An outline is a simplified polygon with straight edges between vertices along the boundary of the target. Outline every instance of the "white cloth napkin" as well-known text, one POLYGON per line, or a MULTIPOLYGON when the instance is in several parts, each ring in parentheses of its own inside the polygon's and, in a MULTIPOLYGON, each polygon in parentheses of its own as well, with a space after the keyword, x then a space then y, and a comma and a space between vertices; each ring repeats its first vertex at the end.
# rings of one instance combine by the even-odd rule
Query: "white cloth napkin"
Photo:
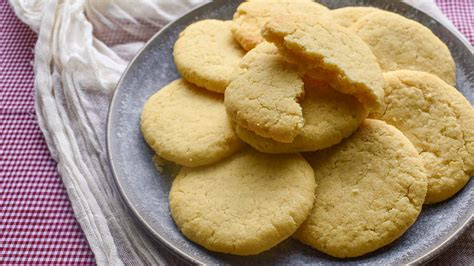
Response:
MULTIPOLYGON (((170 261, 170 256, 133 222, 127 209, 121 201, 110 170, 106 151, 105 136, 108 107, 117 82, 128 63, 145 41, 167 23, 175 19, 193 7, 207 1, 203 0, 18 0, 10 0, 11 5, 19 18, 40 35, 35 49, 35 98, 37 117, 53 157, 57 161, 58 171, 62 178, 76 216, 82 228, 99 265, 123 265, 162 264, 170 261)), ((441 12, 432 0, 405 0, 411 4, 442 21, 454 29, 451 23, 441 12)))

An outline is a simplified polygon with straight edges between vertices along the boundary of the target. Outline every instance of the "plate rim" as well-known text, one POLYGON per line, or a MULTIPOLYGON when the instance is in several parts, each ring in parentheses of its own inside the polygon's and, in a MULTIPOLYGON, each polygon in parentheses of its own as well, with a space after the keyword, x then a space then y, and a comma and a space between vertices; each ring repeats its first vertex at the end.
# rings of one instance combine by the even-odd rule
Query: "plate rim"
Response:
MULTIPOLYGON (((136 219, 140 222, 139 225, 145 229, 154 239, 159 241, 166 248, 173 253, 186 261, 194 264, 205 265, 205 263, 187 253, 175 246, 170 242, 166 240, 163 236, 152 227, 134 206, 126 193, 122 183, 116 172, 115 166, 112 159, 113 155, 111 148, 111 127, 113 114, 117 108, 117 95, 123 81, 129 70, 143 51, 147 49, 150 43, 154 41, 161 33, 179 21, 191 15, 195 12, 204 7, 213 3, 212 1, 203 3, 193 8, 178 18, 168 23, 151 37, 138 51, 126 67, 115 87, 114 93, 109 105, 109 109, 107 114, 106 131, 106 150, 112 175, 121 197, 136 219)), ((442 242, 414 260, 408 262, 407 265, 426 263, 432 260, 449 248, 464 232, 474 224, 474 212, 470 217, 450 235, 442 242)), ((414 9, 420 12, 434 20, 455 36, 473 55, 474 53, 474 48, 460 32, 452 29, 444 22, 432 16, 418 8, 400 1, 396 3, 414 9)), ((224 2, 222 0, 218 2, 224 2)))

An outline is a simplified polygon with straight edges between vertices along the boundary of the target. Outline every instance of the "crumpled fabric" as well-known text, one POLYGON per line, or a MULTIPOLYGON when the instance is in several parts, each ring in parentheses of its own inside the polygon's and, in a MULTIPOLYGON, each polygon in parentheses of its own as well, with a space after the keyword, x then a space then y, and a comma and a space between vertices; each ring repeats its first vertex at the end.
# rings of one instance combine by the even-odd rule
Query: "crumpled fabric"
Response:
MULTIPOLYGON (((75 214, 81 226, 99 265, 148 265, 177 263, 164 247, 153 241, 133 220, 127 208, 121 200, 110 170, 106 149, 106 124, 109 105, 116 85, 128 63, 149 38, 166 24, 182 15, 205 0, 54 0, 10 0, 11 5, 18 17, 38 34, 38 41, 35 48, 35 104, 38 121, 52 155, 57 162, 58 171, 63 180, 75 214)), ((406 0, 411 4, 455 28, 436 6, 433 0, 406 0)))
POLYGON ((57 162, 58 171, 63 180, 75 214, 81 226, 99 265, 151 265, 173 263, 173 259, 163 247, 158 246, 132 219, 115 186, 107 157, 105 139, 108 108, 116 85, 128 62, 151 36, 167 23, 183 14, 193 7, 204 2, 200 0, 161 1, 143 0, 128 1, 124 0, 48 0, 44 1, 22 0, 12 0, 10 3, 18 17, 38 33, 38 41, 35 48, 35 104, 38 121, 52 155, 57 162))

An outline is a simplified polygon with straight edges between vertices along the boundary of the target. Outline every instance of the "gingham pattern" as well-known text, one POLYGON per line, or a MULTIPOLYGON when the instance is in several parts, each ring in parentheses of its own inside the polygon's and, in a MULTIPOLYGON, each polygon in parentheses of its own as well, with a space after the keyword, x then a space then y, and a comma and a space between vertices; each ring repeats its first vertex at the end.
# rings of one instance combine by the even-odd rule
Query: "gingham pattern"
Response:
MULTIPOLYGON (((37 36, 17 19, 5 0, 0 0, 0 264, 86 265, 94 264, 94 258, 82 232, 75 219, 64 187, 56 171, 54 162, 51 158, 43 137, 37 125, 34 112, 32 53, 37 36)), ((474 44, 474 0, 436 0, 442 10, 465 35, 474 44)), ((469 263, 469 256, 473 257, 473 230, 471 229, 450 249, 433 263, 469 263)))
POLYGON ((437 4, 445 15, 452 21, 455 26, 469 41, 474 46, 474 0, 436 0, 437 4))
POLYGON ((33 51, 37 35, 17 19, 6 1, 1 0, 0 7, 0 264, 30 265, 34 264, 53 265, 94 265, 94 257, 75 218, 63 184, 56 171, 56 166, 50 155, 34 114, 34 98, 33 89, 34 79, 32 63, 33 51))

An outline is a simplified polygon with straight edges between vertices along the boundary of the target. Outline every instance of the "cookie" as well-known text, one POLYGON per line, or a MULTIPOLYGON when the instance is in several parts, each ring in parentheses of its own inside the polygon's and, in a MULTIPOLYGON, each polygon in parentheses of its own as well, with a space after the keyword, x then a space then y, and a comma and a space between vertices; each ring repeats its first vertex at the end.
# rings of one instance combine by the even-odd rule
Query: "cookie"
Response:
POLYGON ((363 17, 353 25, 350 29, 358 35, 363 40, 367 43, 376 57, 381 68, 384 72, 403 69, 429 72, 436 75, 452 86, 455 86, 456 82, 455 64, 448 48, 443 42, 426 27, 419 23, 397 14, 385 11, 375 11, 363 17))
POLYGON ((349 7, 340 8, 332 10, 331 10, 329 14, 333 20, 334 21, 340 25, 347 28, 351 27, 354 23, 355 23, 362 17, 375 11, 379 11, 380 9, 375 8, 371 7, 361 6, 351 6, 349 7))
POLYGON ((232 31, 236 41, 247 51, 252 49, 260 43, 264 41, 260 33, 262 26, 272 18, 276 16, 293 14, 297 15, 304 14, 320 15, 329 11, 325 6, 306 0, 299 0, 295 1, 287 0, 282 0, 278 1, 272 0, 256 0, 242 3, 237 9, 234 15, 232 31))
POLYGON ((174 180, 171 189, 169 197, 171 214, 177 226, 186 237, 212 251, 242 255, 252 255, 268 250, 293 234, 300 225, 306 218, 313 205, 315 184, 314 175, 310 166, 299 154, 281 155, 273 155, 263 154, 248 148, 216 164, 195 168, 183 168, 174 180))
POLYGON ((238 150, 243 144, 235 133, 231 121, 227 116, 223 102, 223 95, 211 92, 193 85, 179 78, 164 87, 148 99, 144 106, 141 118, 141 130, 146 141, 157 154, 165 159, 190 167, 214 163, 238 150))
POLYGON ((232 78, 239 63, 245 52, 234 39, 231 30, 232 21, 224 21, 208 19, 199 21, 188 26, 179 36, 174 46, 173 56, 177 69, 183 78, 192 83, 199 86, 215 92, 223 93, 232 78))
POLYGON ((268 138, 261 137, 253 132, 240 126, 236 127, 237 134, 242 140, 261 152, 272 153, 286 153, 312 151, 323 149, 336 144, 353 133, 367 116, 367 112, 362 104, 357 101, 353 96, 341 93, 334 90, 325 84, 305 79, 305 95, 301 104, 305 123, 300 133, 294 139, 292 143, 281 143, 268 138))
POLYGON ((421 160, 416 150, 407 138, 396 128, 382 121, 366 119, 355 133, 338 145, 305 156, 313 168, 317 185, 314 206, 308 218, 296 232, 295 237, 304 243, 332 256, 342 258, 359 256, 375 250, 390 243, 402 235, 415 221, 421 210, 425 197, 427 186, 426 174, 421 160))
POLYGON ((248 69, 251 65, 258 63, 261 57, 267 55, 275 56, 279 56, 280 55, 275 45, 268 42, 262 42, 256 47, 245 55, 242 59, 239 64, 239 68, 241 69, 241 73, 248 69))
POLYGON ((292 16, 278 17, 271 20, 262 28, 262 35, 266 40, 276 44, 279 50, 288 61, 300 64, 308 74, 318 79, 323 78, 328 80, 333 88, 343 93, 354 95, 359 101, 365 104, 368 109, 375 110, 379 107, 383 99, 383 76, 375 58, 370 49, 362 40, 349 30, 327 19, 302 15, 300 16, 292 16))
POLYGON ((422 158, 428 175, 428 192, 426 198, 426 203, 434 203, 447 199, 459 191, 469 180, 470 176, 474 174, 474 110, 470 103, 457 90, 434 75, 424 72, 402 70, 385 73, 386 84, 385 91, 386 95, 383 114, 371 114, 376 118, 381 119, 401 130, 416 147, 422 158))
POLYGON ((268 43, 263 43, 249 52, 242 60, 242 65, 243 72, 231 81, 225 92, 225 103, 226 109, 229 115, 237 124, 254 132, 259 135, 267 138, 271 138, 277 141, 289 143, 293 141, 294 137, 299 134, 303 126, 304 122, 302 109, 299 103, 304 94, 304 86, 300 72, 296 66, 287 63, 277 52, 276 47, 268 43))

